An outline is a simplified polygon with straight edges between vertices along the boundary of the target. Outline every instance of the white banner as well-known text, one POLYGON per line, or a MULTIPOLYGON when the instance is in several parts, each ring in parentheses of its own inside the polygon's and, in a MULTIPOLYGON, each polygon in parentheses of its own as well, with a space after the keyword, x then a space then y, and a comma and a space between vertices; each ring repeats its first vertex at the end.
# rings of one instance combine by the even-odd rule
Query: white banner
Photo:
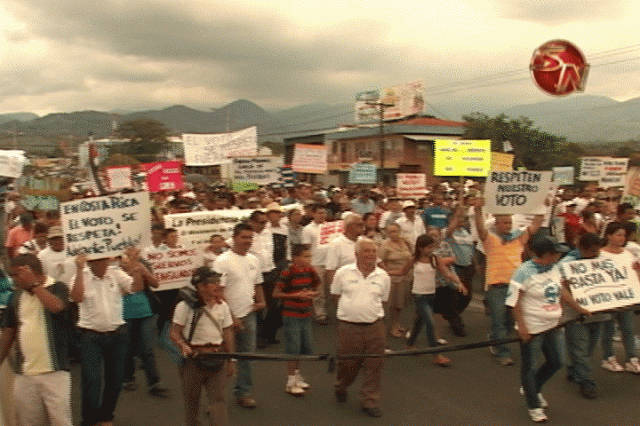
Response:
POLYGON ((21 176, 23 167, 26 161, 23 151, 11 150, 0 150, 0 176, 12 178, 17 178, 21 176))
POLYGON ((320 174, 326 174, 328 165, 327 162, 327 148, 323 145, 299 144, 295 144, 294 153, 291 170, 301 173, 320 174))
POLYGON ((231 162, 231 157, 252 156, 257 156, 257 127, 254 126, 243 130, 231 133, 213 134, 182 134, 185 154, 185 164, 191 166, 205 166, 225 164, 231 162))
POLYGON ((602 166, 603 160, 608 157, 581 157, 581 164, 580 169, 579 180, 584 181, 598 181, 602 174, 602 166))
POLYGON ((130 166, 116 166, 112 167, 108 167, 106 170, 106 174, 109 190, 114 191, 127 188, 131 188, 132 184, 131 173, 132 171, 130 166))
POLYGON ((325 245, 330 243, 336 237, 341 233, 344 232, 344 220, 337 220, 339 221, 323 222, 319 227, 319 232, 318 245, 325 245))
POLYGON ((612 259, 602 256, 598 258, 568 262, 560 265, 562 274, 568 281, 573 296, 580 305, 591 312, 595 312, 618 308, 640 303, 640 287, 635 270, 629 265, 617 265, 612 259))
POLYGON ((146 259, 151 265, 153 274, 160 284, 158 288, 152 290, 159 291, 174 289, 189 286, 193 270, 203 265, 203 259, 199 250, 192 248, 190 249, 168 249, 147 251, 146 259))
POLYGON ((426 174, 414 174, 401 173, 397 175, 397 185, 396 193, 397 197, 413 199, 422 198, 426 195, 426 174))
POLYGON ((253 210, 248 209, 244 210, 218 210, 199 212, 172 214, 164 216, 166 228, 173 228, 178 231, 179 239, 178 243, 188 248, 201 248, 205 246, 213 234, 221 234, 225 239, 232 236, 232 232, 235 225, 247 219, 253 210))
POLYGON ((530 214, 544 214, 546 210, 545 202, 552 185, 552 172, 548 171, 543 172, 533 171, 516 171, 506 172, 490 172, 485 184, 484 198, 487 211, 494 214, 513 214, 517 213, 530 214))
POLYGON ((625 178, 627 171, 629 158, 607 158, 602 161, 602 170, 598 185, 603 188, 616 187, 621 187, 625 186, 625 178))
POLYGON ((62 203, 60 207, 62 224, 65 237, 65 248, 67 257, 83 253, 87 254, 88 259, 95 259, 119 256, 125 248, 131 245, 141 248, 150 244, 150 230, 151 222, 149 192, 140 192, 115 196, 106 196, 78 200, 62 203))
POLYGON ((284 163, 282 157, 274 156, 265 156, 263 157, 244 157, 234 158, 232 163, 233 173, 233 181, 251 182, 261 185, 266 185, 278 182, 280 178, 280 170, 284 163))

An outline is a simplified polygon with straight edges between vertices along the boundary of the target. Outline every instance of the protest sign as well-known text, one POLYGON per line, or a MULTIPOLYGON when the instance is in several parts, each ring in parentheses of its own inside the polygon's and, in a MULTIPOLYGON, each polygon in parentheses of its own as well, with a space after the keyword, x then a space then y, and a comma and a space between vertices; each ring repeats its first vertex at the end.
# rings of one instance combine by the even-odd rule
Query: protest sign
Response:
POLYGON ((599 186, 603 188, 614 187, 622 187, 625 183, 625 175, 627 172, 629 158, 605 158, 602 162, 602 169, 600 178, 598 182, 599 186))
POLYGON ((425 197, 426 191, 426 174, 412 174, 402 173, 397 175, 396 195, 400 198, 408 198, 412 199, 425 197))
POLYGON ((295 181, 296 179, 295 174, 290 167, 286 166, 280 168, 280 175, 277 186, 284 188, 293 188, 295 185, 295 181))
POLYGON ((132 183, 131 175, 132 173, 131 166, 115 166, 106 168, 106 178, 109 190, 116 191, 121 189, 132 188, 132 183))
POLYGON ((159 162, 142 164, 142 169, 146 174, 146 181, 147 187, 150 192, 170 191, 176 191, 182 189, 184 185, 182 177, 182 162, 176 161, 168 161, 166 162, 159 162))
POLYGON ((22 198, 21 203, 24 208, 28 210, 58 210, 59 206, 59 201, 56 197, 49 195, 24 195, 22 198))
POLYGON ((276 156, 264 156, 260 157, 242 157, 234 158, 232 162, 232 180, 235 182, 251 182, 260 185, 266 185, 278 182, 280 175, 280 170, 283 165, 283 161, 282 157, 276 156))
POLYGON ((349 171, 348 182, 350 184, 375 184, 377 181, 377 172, 376 165, 367 163, 357 163, 352 165, 349 171))
POLYGON ((553 180, 554 184, 558 186, 565 185, 573 185, 574 181, 574 167, 568 166, 566 167, 553 167, 552 172, 553 170, 553 180))
POLYGON ((251 182, 241 181, 234 181, 230 183, 230 185, 231 189, 235 192, 242 192, 251 191, 259 189, 259 185, 255 183, 251 182))
POLYGON ((600 179, 602 172, 602 166, 603 160, 608 157, 581 157, 581 164, 580 169, 579 180, 584 181, 597 181, 600 179))
POLYGON ((624 190, 624 194, 637 197, 640 197, 640 168, 636 167, 631 167, 628 171, 626 178, 625 186, 624 190))
POLYGON ((439 176, 487 176, 491 166, 491 140, 435 140, 435 150, 434 175, 439 176))
POLYGON ((244 210, 218 210, 164 215, 165 228, 173 228, 178 231, 179 243, 188 248, 200 248, 208 243, 212 234, 221 234, 225 239, 232 236, 233 227, 237 224, 247 219, 253 210, 248 209, 244 210))
POLYGON ((190 166, 206 166, 230 163, 232 157, 249 156, 257 156, 257 128, 254 126, 243 130, 231 133, 211 134, 183 134, 183 140, 185 155, 185 163, 190 166))
POLYGON ((522 171, 513 171, 511 172, 491 172, 487 178, 485 185, 485 203, 487 211, 494 214, 512 214, 516 213, 531 214, 545 214, 545 200, 551 187, 552 172, 522 171))
POLYGON ((318 245, 324 245, 328 244, 336 237, 341 233, 344 232, 344 220, 339 220, 337 221, 325 222, 319 225, 319 232, 318 245))
POLYGON ((300 173, 323 174, 327 172, 327 151, 325 145, 295 144, 293 160, 291 167, 293 171, 300 173))
POLYGON ((23 151, 15 150, 0 150, 0 176, 12 178, 17 178, 21 176, 23 167, 26 161, 23 151))
POLYGON ((513 171, 513 165, 514 155, 509 153, 495 152, 491 152, 491 171, 513 171))
POLYGON ((203 265, 203 258, 199 250, 194 248, 186 249, 187 248, 173 249, 168 249, 158 249, 147 251, 145 259, 150 263, 152 271, 159 284, 158 288, 152 289, 155 291, 160 291, 173 289, 190 286, 190 280, 194 269, 203 265))
POLYGON ((631 267, 617 264, 614 260, 605 256, 597 258, 567 262, 560 264, 562 276, 568 280, 570 289, 573 296, 580 305, 591 312, 595 312, 618 308, 640 303, 640 285, 635 271, 631 267))
POLYGON ((67 256, 75 256, 82 253, 86 253, 89 259, 95 259, 118 256, 122 254, 123 250, 130 245, 142 247, 150 244, 150 230, 151 222, 149 192, 138 192, 129 194, 99 197, 76 200, 63 203, 60 206, 62 224, 65 237, 65 248, 67 256))

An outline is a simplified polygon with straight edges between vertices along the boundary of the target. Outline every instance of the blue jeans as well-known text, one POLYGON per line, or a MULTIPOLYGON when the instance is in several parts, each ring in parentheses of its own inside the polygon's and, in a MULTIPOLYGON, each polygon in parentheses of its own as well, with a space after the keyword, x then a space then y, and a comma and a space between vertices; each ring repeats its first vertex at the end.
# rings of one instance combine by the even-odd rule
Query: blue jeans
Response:
POLYGON ((155 316, 148 316, 150 317, 129 319, 126 320, 130 327, 130 343, 125 365, 125 382, 133 381, 135 370, 134 356, 138 356, 141 360, 143 369, 146 375, 148 385, 152 387, 160 381, 158 370, 156 364, 153 348, 155 341, 154 324, 155 326, 155 316))
POLYGON ((420 295, 414 294, 414 301, 416 308, 416 313, 417 317, 415 321, 408 340, 407 342, 408 346, 413 346, 422 327, 424 325, 429 347, 436 347, 435 326, 433 316, 433 305, 435 297, 435 294, 420 295))
POLYGON ((613 319, 603 323, 602 340, 601 344, 603 353, 603 359, 606 359, 614 355, 613 346, 613 338, 615 331, 615 327, 614 320, 618 323, 622 338, 622 342, 625 350, 626 361, 637 356, 636 352, 634 332, 634 313, 630 310, 612 313, 613 319))
MULTIPOLYGON (((508 289, 508 285, 490 285, 485 294, 485 299, 489 309, 489 313, 491 320, 491 331, 489 336, 491 340, 498 340, 507 338, 508 334, 512 332, 514 327, 514 321, 511 313, 505 305, 508 289)), ((496 352, 496 356, 500 358, 507 358, 511 356, 511 352, 510 348, 503 344, 495 346, 496 352)))
POLYGON ((123 325, 117 331, 110 333, 101 333, 82 330, 80 336, 82 377, 81 381, 82 397, 82 425, 86 426, 105 421, 111 421, 123 383, 125 360, 129 344, 129 334, 128 325, 123 325))
POLYGON ((526 343, 521 343, 521 383, 524 390, 527 405, 529 409, 540 408, 539 400, 536 394, 540 393, 543 386, 562 366, 559 336, 560 334, 559 330, 553 330, 542 334, 535 335, 526 343), (544 355, 545 361, 537 370, 535 367, 538 362, 538 358, 540 351, 544 355))
POLYGON ((595 381, 593 375, 593 371, 590 364, 590 359, 597 344, 602 327, 602 322, 594 322, 590 323, 572 323, 565 326, 565 335, 569 359, 568 376, 578 384, 590 386, 595 386, 595 381))
MULTIPOLYGON (((241 353, 255 353, 256 349, 256 313, 252 312, 243 318, 244 326, 243 331, 236 331, 235 338, 236 352, 241 353)), ((245 360, 238 360, 236 384, 232 393, 237 397, 241 397, 249 394, 253 385, 252 380, 252 371, 253 361, 245 360)))

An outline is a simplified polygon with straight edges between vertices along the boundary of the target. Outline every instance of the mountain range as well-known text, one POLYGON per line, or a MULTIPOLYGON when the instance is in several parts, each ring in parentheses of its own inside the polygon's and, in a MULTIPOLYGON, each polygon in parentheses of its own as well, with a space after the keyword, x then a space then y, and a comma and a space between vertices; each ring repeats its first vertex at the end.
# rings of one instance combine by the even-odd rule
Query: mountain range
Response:
MULTIPOLYGON (((134 112, 112 112, 84 111, 48 114, 42 117, 26 112, 11 114, 0 114, 0 144, 16 140, 14 134, 18 135, 18 144, 22 149, 54 147, 62 139, 73 141, 83 141, 91 133, 97 138, 107 137, 113 133, 113 124, 144 117, 161 121, 170 129, 171 134, 192 133, 221 133, 257 125, 260 141, 279 141, 298 132, 333 128, 341 124, 353 123, 353 106, 349 104, 334 105, 322 104, 309 104, 281 111, 267 111, 249 100, 237 100, 220 108, 207 111, 197 110, 180 104, 163 109, 134 112)), ((574 95, 566 98, 553 99, 533 104, 511 106, 503 111, 507 116, 515 118, 523 116, 533 119, 536 127, 553 134, 566 137, 569 141, 582 143, 595 142, 617 142, 640 139, 640 98, 621 102, 603 96, 587 95, 574 95)))

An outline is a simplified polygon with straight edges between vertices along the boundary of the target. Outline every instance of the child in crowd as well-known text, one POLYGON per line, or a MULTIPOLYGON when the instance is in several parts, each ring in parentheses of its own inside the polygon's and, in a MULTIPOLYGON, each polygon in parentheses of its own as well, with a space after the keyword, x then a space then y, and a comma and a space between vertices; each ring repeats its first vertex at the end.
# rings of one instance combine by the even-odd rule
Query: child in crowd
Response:
POLYGON ((208 267, 212 267, 217 257, 224 252, 224 250, 228 247, 223 237, 219 234, 213 234, 210 238, 209 242, 203 251, 204 266, 208 267))
MULTIPOLYGON (((307 245, 294 245, 291 250, 292 260, 292 265, 281 273, 272 297, 282 300, 282 311, 283 327, 285 331, 286 345, 286 353, 290 355, 312 355, 312 320, 313 306, 312 302, 319 294, 318 288, 320 284, 320 279, 311 264, 311 248, 307 245)), ((299 372, 299 360, 287 362, 287 370, 288 378, 285 391, 293 396, 302 396, 309 387, 299 372)))

